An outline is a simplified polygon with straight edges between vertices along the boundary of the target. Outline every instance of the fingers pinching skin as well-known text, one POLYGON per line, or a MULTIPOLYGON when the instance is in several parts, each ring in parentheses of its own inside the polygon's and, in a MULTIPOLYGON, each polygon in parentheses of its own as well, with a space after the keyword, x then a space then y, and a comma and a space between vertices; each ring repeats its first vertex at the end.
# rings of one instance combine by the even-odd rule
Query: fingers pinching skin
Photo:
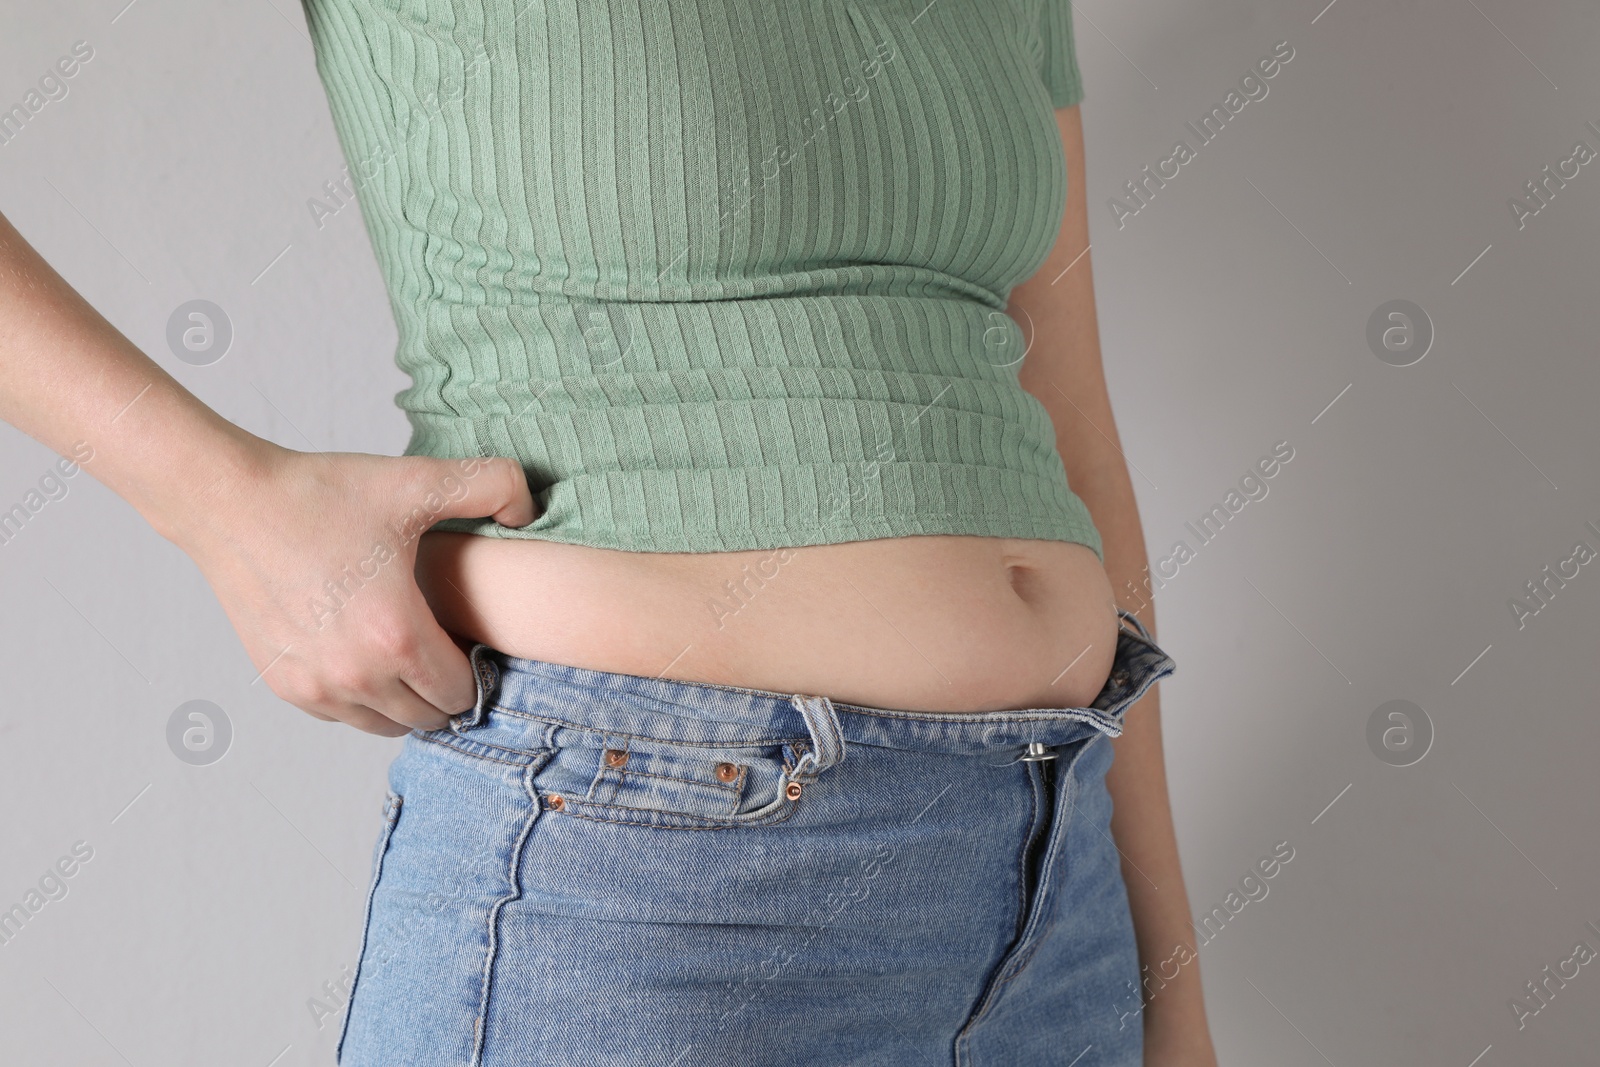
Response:
POLYGON ((481 518, 487 516, 507 527, 522 527, 536 518, 536 510, 523 468, 516 460, 503 457, 488 457, 471 461, 471 475, 463 477, 460 471, 462 460, 439 460, 441 481, 452 483, 444 506, 438 513, 437 518, 481 518))
POLYGON ((472 456, 461 458, 298 452, 261 441, 244 476, 217 497, 200 521, 173 524, 171 538, 199 565, 275 695, 313 717, 389 737, 448 727, 451 716, 472 708, 478 694, 466 643, 443 630, 416 578, 419 539, 442 519, 491 517, 505 527, 525 526, 538 514, 523 466, 513 458, 472 456))

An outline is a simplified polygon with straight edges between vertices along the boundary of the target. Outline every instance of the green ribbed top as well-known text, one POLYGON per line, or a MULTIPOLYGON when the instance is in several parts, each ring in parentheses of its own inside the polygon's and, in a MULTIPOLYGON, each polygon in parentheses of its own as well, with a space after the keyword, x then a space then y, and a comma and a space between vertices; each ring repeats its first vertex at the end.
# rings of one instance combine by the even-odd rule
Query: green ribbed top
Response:
POLYGON ((921 534, 972 534, 1101 544, 1085 505, 1069 488, 1046 410, 1016 380, 1031 335, 1005 311, 1011 289, 1043 264, 1063 221, 1067 174, 1053 110, 1081 99, 1068 0, 302 0, 334 121, 398 324, 397 362, 413 383, 395 396, 414 429, 406 454, 517 457, 544 513, 519 530, 487 520, 444 520, 434 528, 638 551, 699 552, 779 548, 921 534))

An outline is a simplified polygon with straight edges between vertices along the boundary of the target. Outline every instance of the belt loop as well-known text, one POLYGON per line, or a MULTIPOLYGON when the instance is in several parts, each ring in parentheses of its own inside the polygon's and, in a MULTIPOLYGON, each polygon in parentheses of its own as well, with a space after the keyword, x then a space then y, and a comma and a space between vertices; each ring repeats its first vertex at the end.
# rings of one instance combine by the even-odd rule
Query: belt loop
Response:
POLYGON ((841 727, 834 707, 827 697, 798 694, 791 697, 791 701, 803 717, 811 737, 812 747, 800 757, 792 774, 793 780, 805 782, 815 779, 820 772, 838 764, 845 758, 845 747, 841 727))
POLYGON ((494 690, 498 681, 498 667, 490 657, 494 650, 485 643, 478 642, 473 645, 469 654, 469 662, 473 672, 476 691, 474 706, 470 709, 450 717, 450 728, 458 733, 479 725, 486 714, 490 695, 494 690))

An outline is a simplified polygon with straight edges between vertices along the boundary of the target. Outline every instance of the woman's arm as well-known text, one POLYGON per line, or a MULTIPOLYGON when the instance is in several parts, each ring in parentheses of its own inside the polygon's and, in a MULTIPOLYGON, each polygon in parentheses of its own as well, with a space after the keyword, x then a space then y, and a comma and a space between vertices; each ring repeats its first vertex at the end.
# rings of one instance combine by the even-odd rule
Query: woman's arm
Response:
POLYGON ((216 415, 137 349, 41 258, 4 216, 0 214, 0 418, 63 456, 86 456, 85 469, 135 507, 157 531, 172 541, 188 502, 203 501, 247 470, 252 449, 262 442, 216 415))
MULTIPOLYGON (((1036 275, 1013 290, 1009 310, 1022 321, 1031 320, 1033 344, 1019 371, 1020 382, 1048 409, 1071 488, 1084 500, 1102 537, 1105 566, 1122 608, 1136 613, 1154 635, 1154 611, 1144 595, 1147 560, 1136 501, 1111 410, 1101 361, 1091 275, 1082 129, 1077 105, 1056 111, 1068 167, 1069 195, 1060 235, 1048 260, 1036 275)), ((1129 712, 1123 735, 1113 741, 1115 757, 1106 782, 1114 801, 1113 835, 1119 847, 1144 971, 1146 1063, 1163 1067, 1213 1067, 1215 1059, 1204 1011, 1197 955, 1168 798, 1161 737, 1158 687, 1152 687, 1129 712)), ((1119 990, 1121 1011, 1138 1007, 1119 990)))
POLYGON ((271 690, 311 714, 390 736, 446 725, 447 715, 471 706, 477 691, 464 653, 434 619, 413 575, 417 530, 408 539, 394 536, 409 521, 493 515, 505 525, 523 525, 535 515, 521 466, 511 459, 462 460, 289 451, 248 433, 211 411, 94 310, 0 215, 0 418, 64 456, 69 456, 137 509, 156 531, 189 554, 204 573, 271 690))

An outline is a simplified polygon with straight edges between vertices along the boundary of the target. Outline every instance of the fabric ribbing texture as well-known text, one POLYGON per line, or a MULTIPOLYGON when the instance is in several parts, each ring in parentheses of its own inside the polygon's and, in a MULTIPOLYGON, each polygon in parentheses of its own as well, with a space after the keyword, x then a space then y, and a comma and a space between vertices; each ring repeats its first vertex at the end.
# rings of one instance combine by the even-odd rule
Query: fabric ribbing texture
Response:
POLYGON ((1054 111, 1082 98, 1068 0, 400 0, 302 0, 333 119, 398 325, 396 360, 412 382, 395 397, 413 427, 406 455, 515 457, 544 512, 522 529, 483 519, 445 519, 432 528, 636 551, 701 552, 780 548, 922 534, 963 534, 1070 541, 1103 551, 1086 506, 1069 487, 1046 410, 1016 380, 1029 340, 1006 308, 1010 290, 1041 267, 1061 227, 1068 179, 1054 111))

